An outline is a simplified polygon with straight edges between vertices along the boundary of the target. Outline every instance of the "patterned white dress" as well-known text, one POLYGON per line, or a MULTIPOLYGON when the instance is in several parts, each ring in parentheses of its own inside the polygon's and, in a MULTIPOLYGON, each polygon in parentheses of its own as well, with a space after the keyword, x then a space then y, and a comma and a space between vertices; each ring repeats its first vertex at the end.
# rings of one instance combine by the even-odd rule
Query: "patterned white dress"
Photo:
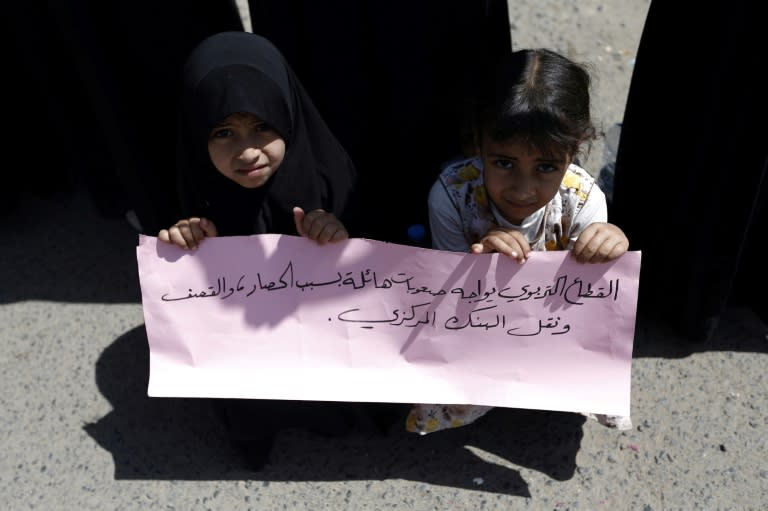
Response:
MULTIPOLYGON (((468 253, 471 245, 480 240, 491 228, 502 227, 516 229, 523 233, 533 250, 570 250, 579 235, 590 223, 607 221, 607 206, 605 196, 589 172, 572 163, 566 172, 556 195, 548 204, 527 218, 519 226, 507 222, 488 199, 483 179, 482 161, 478 158, 470 158, 447 163, 432 188, 429 198, 430 225, 434 249, 468 253)), ((406 421, 406 430, 423 434, 470 424, 491 410, 490 406, 451 404, 414 404, 406 421)), ((584 413, 589 417, 609 427, 629 430, 632 426, 629 417, 600 415, 584 413)))

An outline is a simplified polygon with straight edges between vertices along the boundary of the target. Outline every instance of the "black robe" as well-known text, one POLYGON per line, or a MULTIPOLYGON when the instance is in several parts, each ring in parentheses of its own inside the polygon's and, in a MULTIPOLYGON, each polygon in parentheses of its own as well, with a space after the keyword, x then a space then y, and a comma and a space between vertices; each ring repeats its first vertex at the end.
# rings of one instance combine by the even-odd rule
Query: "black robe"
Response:
POLYGON ((253 33, 265 35, 285 54, 331 128, 354 161, 360 174, 354 207, 358 213, 349 227, 351 235, 430 247, 429 237, 409 237, 408 229, 414 224, 428 227, 427 196, 442 163, 458 155, 463 148, 465 101, 472 94, 478 74, 500 56, 512 52, 506 0, 394 1, 381 2, 342 0, 317 2, 305 0, 249 0, 253 33))
MULTIPOLYGON (((120 216, 128 209, 135 210, 145 234, 152 235, 178 220, 180 212, 175 189, 176 130, 181 70, 184 60, 194 46, 208 36, 225 30, 242 30, 242 24, 234 0, 206 0, 191 2, 184 0, 105 2, 94 0, 69 0, 65 2, 49 2, 44 16, 33 24, 11 19, 21 33, 19 37, 27 53, 23 57, 30 68, 38 68, 43 61, 48 63, 47 92, 52 143, 58 156, 57 165, 46 165, 52 171, 49 182, 55 190, 64 190, 83 179, 103 213, 120 216), (34 55, 30 30, 37 22, 46 28, 47 55, 34 55)), ((39 180, 39 173, 30 179, 39 180)))
POLYGON ((643 250, 639 312, 655 316, 680 329, 691 340, 702 341, 710 338, 726 305, 750 306, 766 320, 765 273, 757 244, 768 230, 766 207, 766 163, 768 156, 768 94, 764 82, 756 77, 768 49, 757 2, 731 1, 703 5, 695 8, 674 2, 652 2, 643 31, 629 92, 617 156, 611 220, 625 230, 630 240, 630 250, 643 250))

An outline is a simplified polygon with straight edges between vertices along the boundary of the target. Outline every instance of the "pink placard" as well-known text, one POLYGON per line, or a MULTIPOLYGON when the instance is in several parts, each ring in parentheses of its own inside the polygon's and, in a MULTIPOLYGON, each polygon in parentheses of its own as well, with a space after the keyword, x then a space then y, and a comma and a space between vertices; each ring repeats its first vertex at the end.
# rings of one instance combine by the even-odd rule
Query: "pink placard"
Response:
POLYGON ((625 415, 630 415, 631 366, 641 254, 633 251, 608 264, 578 264, 565 252, 535 252, 523 266, 499 254, 475 255, 438 251, 356 238, 322 246, 298 236, 257 235, 207 239, 192 253, 158 241, 156 237, 140 236, 137 255, 150 357, 149 395, 155 397, 210 397, 420 403, 469 404, 625 415))

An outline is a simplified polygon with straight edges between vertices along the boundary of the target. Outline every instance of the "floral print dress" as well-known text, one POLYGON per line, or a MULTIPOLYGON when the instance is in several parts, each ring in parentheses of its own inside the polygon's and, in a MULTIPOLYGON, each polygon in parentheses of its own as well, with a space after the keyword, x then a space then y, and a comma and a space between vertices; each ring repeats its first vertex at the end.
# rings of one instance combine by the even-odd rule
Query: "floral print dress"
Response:
MULTIPOLYGON (((573 164, 567 169, 557 194, 546 206, 523 221, 523 226, 515 226, 504 220, 488 199, 483 180, 482 163, 477 157, 448 164, 440 174, 436 187, 442 186, 445 193, 438 195, 440 203, 433 203, 431 194, 430 208, 437 207, 446 208, 461 227, 467 248, 479 240, 491 229, 499 226, 517 228, 525 234, 533 250, 561 250, 570 249, 583 229, 590 223, 607 220, 607 216, 604 195, 595 184, 595 180, 585 169, 573 164), (592 195, 593 202, 599 203, 599 208, 587 204, 592 195)), ((491 410, 491 406, 449 404, 415 404, 407 417, 405 427, 407 431, 423 434, 470 424, 491 410)), ((594 419, 606 426, 621 429, 632 428, 629 417, 590 414, 584 413, 588 417, 594 419)), ((459 247, 440 247, 440 232, 433 232, 437 250, 459 250, 459 247)))

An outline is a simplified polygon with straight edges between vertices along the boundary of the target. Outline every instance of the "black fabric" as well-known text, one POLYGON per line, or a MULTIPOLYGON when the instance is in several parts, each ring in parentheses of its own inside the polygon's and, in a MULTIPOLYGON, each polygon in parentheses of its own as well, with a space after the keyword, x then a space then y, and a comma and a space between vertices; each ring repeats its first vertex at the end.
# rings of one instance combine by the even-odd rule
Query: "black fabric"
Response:
POLYGON ((768 49, 755 2, 735 1, 711 3, 693 10, 674 2, 652 2, 642 34, 630 88, 617 156, 611 219, 627 232, 632 250, 643 250, 639 311, 656 316, 678 328, 692 340, 701 341, 710 337, 725 306, 733 305, 749 306, 766 318, 765 272, 758 260, 757 239, 766 233, 766 159, 768 155, 768 97, 765 86, 756 76, 768 49), (680 37, 680 27, 685 27, 685 37, 680 37))
MULTIPOLYGON (((95 177, 94 196, 104 205, 119 203, 121 208, 133 208, 139 217, 145 234, 156 235, 160 229, 178 220, 180 214, 176 191, 175 144, 181 71, 184 60, 192 49, 207 36, 227 30, 242 30, 242 24, 234 0, 203 0, 192 2, 184 0, 133 0, 129 2, 106 2, 98 0, 69 0, 65 2, 48 2, 45 19, 19 25, 23 42, 29 40, 30 27, 44 22, 52 27, 48 32, 50 79, 47 84, 49 95, 49 116, 56 141, 66 154, 72 154, 68 169, 76 180, 85 172, 98 172, 106 176, 101 182, 95 177)), ((30 67, 39 67, 42 58, 29 60, 30 67)))
POLYGON ((42 2, 15 2, 7 6, 0 21, 8 45, 3 59, 7 70, 4 82, 3 112, 7 119, 13 119, 14 128, 9 131, 4 144, 7 159, 15 154, 14 162, 3 173, 3 196, 0 202, 0 213, 10 213, 17 205, 26 194, 48 197, 71 187, 73 178, 70 162, 71 149, 61 141, 70 133, 69 127, 80 127, 79 117, 72 117, 65 105, 60 105, 71 82, 76 76, 68 62, 60 58, 61 40, 42 2), (50 155, 46 164, 41 160, 43 152, 50 155), (47 125, 42 131, 40 123, 43 118, 47 118, 47 125), (50 108, 60 106, 64 107, 54 114, 50 108))
MULTIPOLYGON (((221 235, 244 235, 264 233, 296 234, 292 209, 296 205, 308 211, 318 208, 333 212, 342 219, 354 186, 356 172, 350 158, 328 128, 290 67, 278 50, 264 37, 244 32, 227 32, 207 38, 190 54, 183 71, 182 109, 179 148, 179 172, 183 204, 187 214, 205 216, 214 222, 221 235), (263 187, 246 189, 220 174, 209 159, 207 141, 212 128, 236 111, 252 113, 273 127, 286 141, 286 158, 263 187)), ((338 436, 359 428, 368 408, 377 406, 355 403, 225 399, 212 402, 231 439, 240 449, 249 467, 258 470, 270 457, 272 439, 284 428, 303 428, 327 436, 338 436)))
POLYGON ((426 1, 394 0, 383 2, 348 0, 311 1, 307 0, 249 0, 253 32, 264 35, 282 51, 311 95, 322 115, 356 164, 360 175, 354 206, 357 213, 348 225, 351 235, 401 243, 429 245, 429 239, 414 240, 407 235, 408 227, 414 224, 428 225, 427 196, 442 163, 460 153, 465 100, 475 85, 478 74, 499 56, 512 52, 506 0, 430 0, 426 1))
POLYGON ((217 226, 220 235, 243 235, 265 233, 296 234, 292 211, 295 205, 307 211, 322 208, 345 220, 344 214, 355 184, 356 172, 349 156, 330 131, 292 70, 278 50, 264 37, 244 32, 227 32, 212 36, 201 43, 190 55, 184 68, 179 153, 179 169, 182 197, 186 215, 207 216, 217 226), (236 111, 252 113, 276 129, 286 142, 285 159, 275 173, 263 187, 247 189, 221 175, 214 167, 207 153, 207 139, 212 128, 236 111))
POLYGON ((393 403, 370 403, 315 401, 225 399, 212 400, 215 413, 226 429, 232 442, 240 451, 244 462, 249 469, 259 471, 269 462, 275 437, 284 429, 301 429, 325 438, 338 438, 354 433, 365 433, 379 435, 387 435, 392 427, 399 423, 402 427, 410 405, 393 403))

